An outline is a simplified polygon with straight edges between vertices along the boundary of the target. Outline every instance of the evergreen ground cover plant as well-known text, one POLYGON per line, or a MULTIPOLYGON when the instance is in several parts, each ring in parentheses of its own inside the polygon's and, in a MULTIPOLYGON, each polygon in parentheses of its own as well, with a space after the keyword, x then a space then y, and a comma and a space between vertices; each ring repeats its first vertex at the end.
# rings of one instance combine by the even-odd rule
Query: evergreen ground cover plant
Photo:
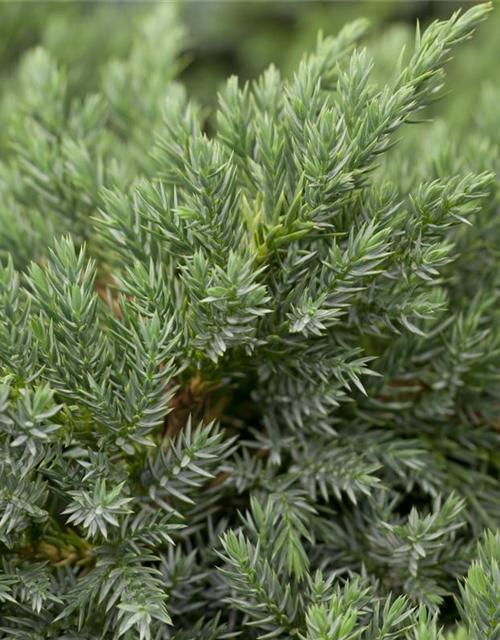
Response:
POLYGON ((322 38, 288 81, 272 66, 255 82, 242 86, 232 77, 220 95, 216 130, 206 133, 204 110, 189 100, 177 79, 184 36, 172 6, 165 4, 147 17, 127 58, 106 63, 98 94, 69 97, 64 71, 41 48, 27 54, 9 102, 13 109, 6 133, 10 145, 0 167, 0 439, 0 637, 16 639, 139 639, 214 640, 221 638, 323 640, 479 640, 500 638, 499 376, 500 372, 498 238, 499 94, 492 87, 478 100, 477 123, 456 144, 446 124, 431 127, 420 112, 439 97, 449 53, 486 17, 491 5, 478 5, 417 33, 413 52, 403 52, 388 83, 373 82, 371 55, 359 43, 367 27, 363 19, 346 26, 335 38, 322 38), (422 131, 404 141, 409 122, 422 131))

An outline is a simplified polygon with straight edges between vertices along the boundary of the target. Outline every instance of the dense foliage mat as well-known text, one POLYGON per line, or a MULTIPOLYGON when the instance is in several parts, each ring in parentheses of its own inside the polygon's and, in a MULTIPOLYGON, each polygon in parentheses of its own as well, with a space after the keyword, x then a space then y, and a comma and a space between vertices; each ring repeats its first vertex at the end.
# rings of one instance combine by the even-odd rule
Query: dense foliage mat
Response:
POLYGON ((25 639, 172 638, 179 640, 213 640, 230 637, 317 640, 479 640, 500 638, 500 426, 499 193, 500 93, 490 86, 476 101, 475 124, 464 131, 424 122, 420 112, 438 98, 451 48, 469 36, 491 7, 481 4, 417 33, 413 52, 403 53, 386 80, 379 84, 369 53, 357 44, 368 26, 361 20, 345 27, 337 37, 322 39, 289 81, 272 66, 254 83, 242 86, 232 77, 220 95, 216 131, 177 80, 185 36, 171 5, 165 3, 146 18, 127 58, 106 61, 97 94, 73 96, 65 74, 42 48, 28 53, 8 98, 7 147, 0 169, 0 553, 0 637, 25 639))

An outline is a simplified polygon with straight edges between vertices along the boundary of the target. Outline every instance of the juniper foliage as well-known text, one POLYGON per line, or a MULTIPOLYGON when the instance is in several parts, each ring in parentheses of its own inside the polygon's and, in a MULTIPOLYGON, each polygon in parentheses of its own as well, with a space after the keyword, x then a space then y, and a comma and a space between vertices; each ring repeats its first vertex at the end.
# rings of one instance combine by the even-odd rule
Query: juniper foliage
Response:
POLYGON ((184 36, 171 5, 161 5, 145 22, 127 58, 107 65, 99 94, 76 99, 67 95, 65 73, 42 49, 30 53, 22 64, 8 135, 12 145, 1 166, 0 384, 0 604, 0 637, 11 639, 138 639, 215 640, 228 637, 316 640, 478 640, 500 638, 499 430, 498 191, 494 171, 499 165, 498 93, 490 89, 481 99, 476 128, 457 144, 450 129, 420 124, 421 136, 405 142, 405 126, 438 97, 451 48, 469 37, 491 8, 481 4, 417 33, 413 54, 401 57, 391 82, 374 82, 370 54, 358 44, 368 26, 362 20, 347 26, 334 38, 321 39, 289 81, 272 65, 256 82, 242 86, 232 77, 219 97, 216 132, 206 135, 203 109, 189 101, 177 80, 184 36))

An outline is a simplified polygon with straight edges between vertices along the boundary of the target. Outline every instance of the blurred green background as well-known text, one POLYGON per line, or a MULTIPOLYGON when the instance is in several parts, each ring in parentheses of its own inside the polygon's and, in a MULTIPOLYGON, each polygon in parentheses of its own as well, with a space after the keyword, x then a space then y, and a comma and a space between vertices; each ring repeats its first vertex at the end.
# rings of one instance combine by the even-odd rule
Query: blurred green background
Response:
MULTIPOLYGON (((239 1, 202 0, 179 2, 181 18, 187 29, 188 36, 181 78, 191 94, 207 105, 213 105, 217 89, 228 75, 236 74, 243 79, 253 78, 272 61, 287 75, 294 69, 303 52, 312 48, 320 28, 325 34, 336 33, 343 24, 360 16, 369 17, 372 26, 371 35, 379 50, 379 70, 383 72, 386 65, 395 64, 391 54, 405 41, 411 42, 417 19, 424 25, 435 18, 450 16, 455 9, 471 6, 471 2, 413 0, 366 0, 322 1, 316 0, 280 1, 239 1)), ((68 69, 70 88, 75 95, 97 88, 101 68, 109 58, 126 56, 138 21, 155 4, 148 2, 21 2, 0 2, 0 88, 5 89, 15 72, 16 66, 25 51, 36 45, 44 46, 68 69)), ((459 110, 464 116, 473 105, 475 91, 486 78, 496 83, 499 79, 500 35, 500 5, 474 41, 461 49, 449 71, 450 89, 461 92, 462 103, 459 110)))

